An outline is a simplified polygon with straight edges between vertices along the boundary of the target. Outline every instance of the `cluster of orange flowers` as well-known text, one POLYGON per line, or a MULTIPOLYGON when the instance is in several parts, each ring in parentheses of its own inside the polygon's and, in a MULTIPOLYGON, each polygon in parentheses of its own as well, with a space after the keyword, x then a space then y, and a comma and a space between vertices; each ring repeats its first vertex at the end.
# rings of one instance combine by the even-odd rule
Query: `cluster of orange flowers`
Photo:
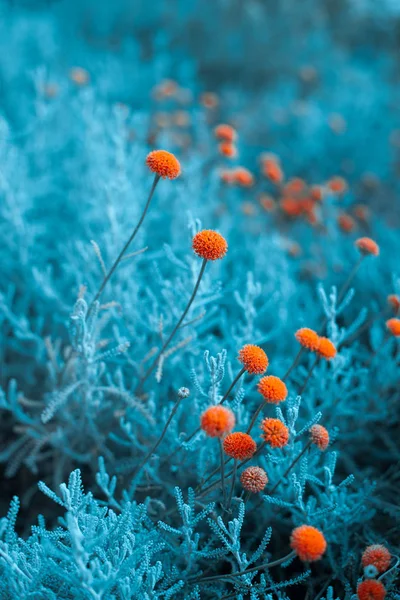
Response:
POLYGON ((309 328, 301 328, 295 333, 295 337, 302 347, 316 353, 319 357, 330 360, 336 356, 337 350, 333 342, 324 336, 320 336, 313 330, 309 328))
POLYGON ((388 549, 384 546, 380 544, 374 544, 366 548, 362 556, 361 562, 364 569, 364 574, 366 578, 357 586, 357 595, 359 600, 383 600, 386 596, 386 590, 382 582, 376 579, 377 575, 388 570, 391 562, 391 555, 388 549))

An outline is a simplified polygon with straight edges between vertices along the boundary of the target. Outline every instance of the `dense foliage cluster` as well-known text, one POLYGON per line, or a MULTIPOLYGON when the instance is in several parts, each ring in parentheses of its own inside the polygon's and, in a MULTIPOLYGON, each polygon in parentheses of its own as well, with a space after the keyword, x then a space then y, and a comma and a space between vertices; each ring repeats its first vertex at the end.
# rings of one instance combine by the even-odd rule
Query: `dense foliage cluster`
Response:
POLYGON ((400 76, 396 62, 400 13, 397 2, 360 0, 316 1, 233 0, 128 2, 14 0, 0 2, 0 220, 2 271, 0 283, 0 463, 2 474, 0 537, 0 600, 204 600, 220 598, 283 600, 362 600, 399 599, 399 505, 400 295, 399 240, 400 76))

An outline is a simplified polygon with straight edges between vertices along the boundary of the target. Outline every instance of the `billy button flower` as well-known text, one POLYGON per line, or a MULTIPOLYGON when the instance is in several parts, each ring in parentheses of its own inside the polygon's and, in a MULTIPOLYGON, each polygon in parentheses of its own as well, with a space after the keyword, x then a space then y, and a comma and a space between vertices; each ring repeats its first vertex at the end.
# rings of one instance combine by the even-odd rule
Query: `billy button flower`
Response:
POLYGON ((301 561, 308 562, 314 562, 320 560, 325 552, 327 547, 327 543, 323 534, 321 531, 314 527, 309 525, 302 525, 302 526, 295 528, 292 532, 289 544, 301 561))
POLYGON ((220 468, 221 486, 223 494, 224 504, 226 503, 225 472, 224 452, 222 438, 226 436, 233 428, 235 424, 235 417, 231 410, 219 405, 216 405, 208 408, 201 416, 201 429, 205 432, 207 436, 219 438, 220 460, 220 468))
POLYGON ((238 155, 237 149, 235 145, 229 142, 221 142, 218 147, 219 153, 224 156, 228 158, 234 158, 238 155))
POLYGON ((233 170, 233 179, 234 183, 241 187, 251 187, 254 183, 254 178, 252 173, 247 169, 243 167, 238 167, 233 170))
POLYGON ((309 350, 314 352, 317 350, 319 343, 319 335, 312 329, 306 327, 296 330, 295 337, 301 346, 293 362, 285 374, 282 380, 286 380, 289 375, 292 371, 297 365, 302 355, 305 350, 309 350))
POLYGON ((255 466, 250 466, 245 469, 242 473, 240 477, 241 484, 246 491, 255 494, 261 492, 266 486, 268 482, 268 478, 266 472, 262 468, 255 466))
POLYGON ((237 469, 237 461, 239 460, 243 461, 251 458, 257 450, 257 444, 248 434, 240 432, 235 432, 228 435, 223 442, 223 449, 228 456, 234 459, 234 463, 229 497, 226 506, 227 510, 229 510, 233 494, 236 479, 237 469))
POLYGON ((326 360, 331 360, 336 356, 337 352, 336 348, 332 341, 325 337, 320 337, 318 346, 316 350, 317 355, 322 358, 326 360))
POLYGON ((196 296, 208 261, 212 261, 222 259, 226 254, 228 247, 227 243, 224 237, 216 231, 210 230, 202 230, 193 237, 192 243, 192 247, 196 255, 203 259, 202 265, 195 285, 191 296, 180 318, 150 366, 140 381, 135 391, 138 394, 141 390, 144 383, 157 365, 162 356, 182 324, 196 296))
POLYGON ((263 396, 263 400, 258 407, 253 416, 249 426, 247 432, 250 433, 259 415, 263 408, 265 403, 278 404, 286 400, 288 393, 286 385, 280 378, 270 375, 272 376, 266 376, 260 379, 257 388, 258 392, 263 396))
POLYGON ((326 428, 318 424, 314 424, 310 429, 310 442, 316 445, 319 450, 325 451, 329 445, 330 437, 329 439, 329 434, 326 428))
POLYGON ((179 161, 173 154, 163 150, 157 150, 149 153, 146 159, 146 163, 150 170, 156 174, 146 203, 140 218, 131 235, 123 247, 114 263, 104 278, 88 309, 88 317, 93 309, 95 303, 99 298, 108 282, 118 266, 131 243, 132 243, 144 220, 152 199, 155 190, 160 178, 166 178, 174 179, 179 176, 181 171, 179 161))
POLYGON ((284 176, 283 172, 277 160, 273 158, 267 157, 262 160, 262 171, 263 175, 276 185, 282 183, 284 176))
POLYGON ((373 579, 368 579, 363 581, 358 585, 357 590, 357 596, 359 600, 383 600, 386 596, 386 590, 384 586, 380 581, 373 579))
POLYGON ((281 420, 274 418, 267 418, 262 421, 261 426, 262 432, 261 436, 265 441, 268 444, 273 448, 282 448, 288 444, 289 438, 289 431, 287 427, 281 420))
POLYGON ((375 241, 367 237, 363 237, 356 240, 355 243, 356 248, 358 249, 363 256, 369 256, 367 255, 378 256, 379 254, 379 246, 375 241))
POLYGON ((214 133, 216 138, 225 142, 232 143, 236 141, 237 137, 237 133, 235 129, 231 125, 225 124, 220 124, 214 129, 214 133))
POLYGON ((370 577, 376 577, 378 573, 383 573, 390 567, 391 559, 391 555, 388 549, 384 546, 380 544, 369 545, 364 551, 361 559, 364 569, 364 575, 370 577))
POLYGON ((386 321, 386 327, 387 329, 393 336, 398 337, 400 336, 400 319, 396 318, 392 318, 386 321))
POLYGON ((387 301, 389 305, 393 310, 395 314, 398 314, 400 310, 400 297, 395 294, 391 294, 387 296, 387 301))

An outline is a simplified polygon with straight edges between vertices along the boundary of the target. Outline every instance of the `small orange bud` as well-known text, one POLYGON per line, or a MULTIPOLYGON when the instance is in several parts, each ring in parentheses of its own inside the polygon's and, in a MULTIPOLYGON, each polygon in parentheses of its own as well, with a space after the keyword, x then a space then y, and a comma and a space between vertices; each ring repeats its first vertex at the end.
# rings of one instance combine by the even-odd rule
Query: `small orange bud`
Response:
POLYGON ((252 186, 254 182, 254 178, 251 172, 247 169, 243 167, 237 167, 234 171, 234 182, 238 185, 242 187, 250 187, 252 186))
POLYGON ((355 229, 356 225, 356 224, 354 220, 350 215, 344 213, 340 215, 339 214, 338 221, 339 226, 345 233, 349 233, 351 232, 355 229))
POLYGON ((327 185, 330 190, 336 194, 343 194, 347 189, 347 183, 344 178, 336 176, 332 178, 328 181, 327 185))

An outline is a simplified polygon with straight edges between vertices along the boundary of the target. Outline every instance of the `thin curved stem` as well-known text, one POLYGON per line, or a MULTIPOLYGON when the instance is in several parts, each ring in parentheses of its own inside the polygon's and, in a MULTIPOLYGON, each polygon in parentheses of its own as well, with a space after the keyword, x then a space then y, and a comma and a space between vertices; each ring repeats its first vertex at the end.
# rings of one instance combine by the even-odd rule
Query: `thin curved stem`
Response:
POLYGON ((282 381, 285 381, 292 371, 297 365, 304 351, 304 347, 301 347, 292 364, 289 368, 285 374, 282 378, 282 381))
POLYGON ((291 470, 297 463, 310 447, 312 443, 311 439, 307 443, 297 456, 292 462, 283 474, 269 491, 269 495, 270 495, 275 491, 282 481, 284 479, 285 479, 291 470))
POLYGON ((303 393, 307 385, 308 381, 309 381, 314 370, 319 361, 319 356, 317 356, 314 362, 310 368, 305 380, 301 388, 298 393, 298 396, 301 396, 303 393))
POLYGON ((187 305, 185 309, 177 323, 169 336, 154 360, 144 375, 141 379, 135 391, 137 395, 142 389, 143 385, 150 375, 158 363, 160 358, 172 340, 185 318, 194 300, 201 282, 205 269, 207 263, 207 259, 203 259, 202 265, 199 274, 198 278, 191 296, 187 305))
POLYGON ((226 498, 225 477, 225 465, 224 458, 223 443, 221 439, 219 439, 220 459, 220 463, 221 483, 221 487, 223 495, 223 504, 225 507, 226 503, 226 498))
POLYGON ((93 308, 94 304, 99 298, 108 282, 112 276, 122 259, 125 253, 132 242, 133 241, 143 222, 149 207, 155 190, 158 183, 160 179, 160 175, 155 175, 155 177, 146 203, 139 221, 136 226, 131 235, 123 247, 114 263, 106 275, 103 281, 93 299, 89 307, 88 311, 87 316, 89 316, 93 308))
POLYGON ((262 401, 255 412, 250 423, 246 432, 248 434, 250 434, 253 427, 255 423, 265 404, 265 401, 262 401))
POLYGON ((154 445, 151 449, 146 455, 140 464, 135 470, 132 477, 135 478, 140 471, 145 465, 157 449, 161 443, 174 416, 180 404, 182 397, 178 396, 178 399, 173 407, 168 419, 160 436, 154 445))

